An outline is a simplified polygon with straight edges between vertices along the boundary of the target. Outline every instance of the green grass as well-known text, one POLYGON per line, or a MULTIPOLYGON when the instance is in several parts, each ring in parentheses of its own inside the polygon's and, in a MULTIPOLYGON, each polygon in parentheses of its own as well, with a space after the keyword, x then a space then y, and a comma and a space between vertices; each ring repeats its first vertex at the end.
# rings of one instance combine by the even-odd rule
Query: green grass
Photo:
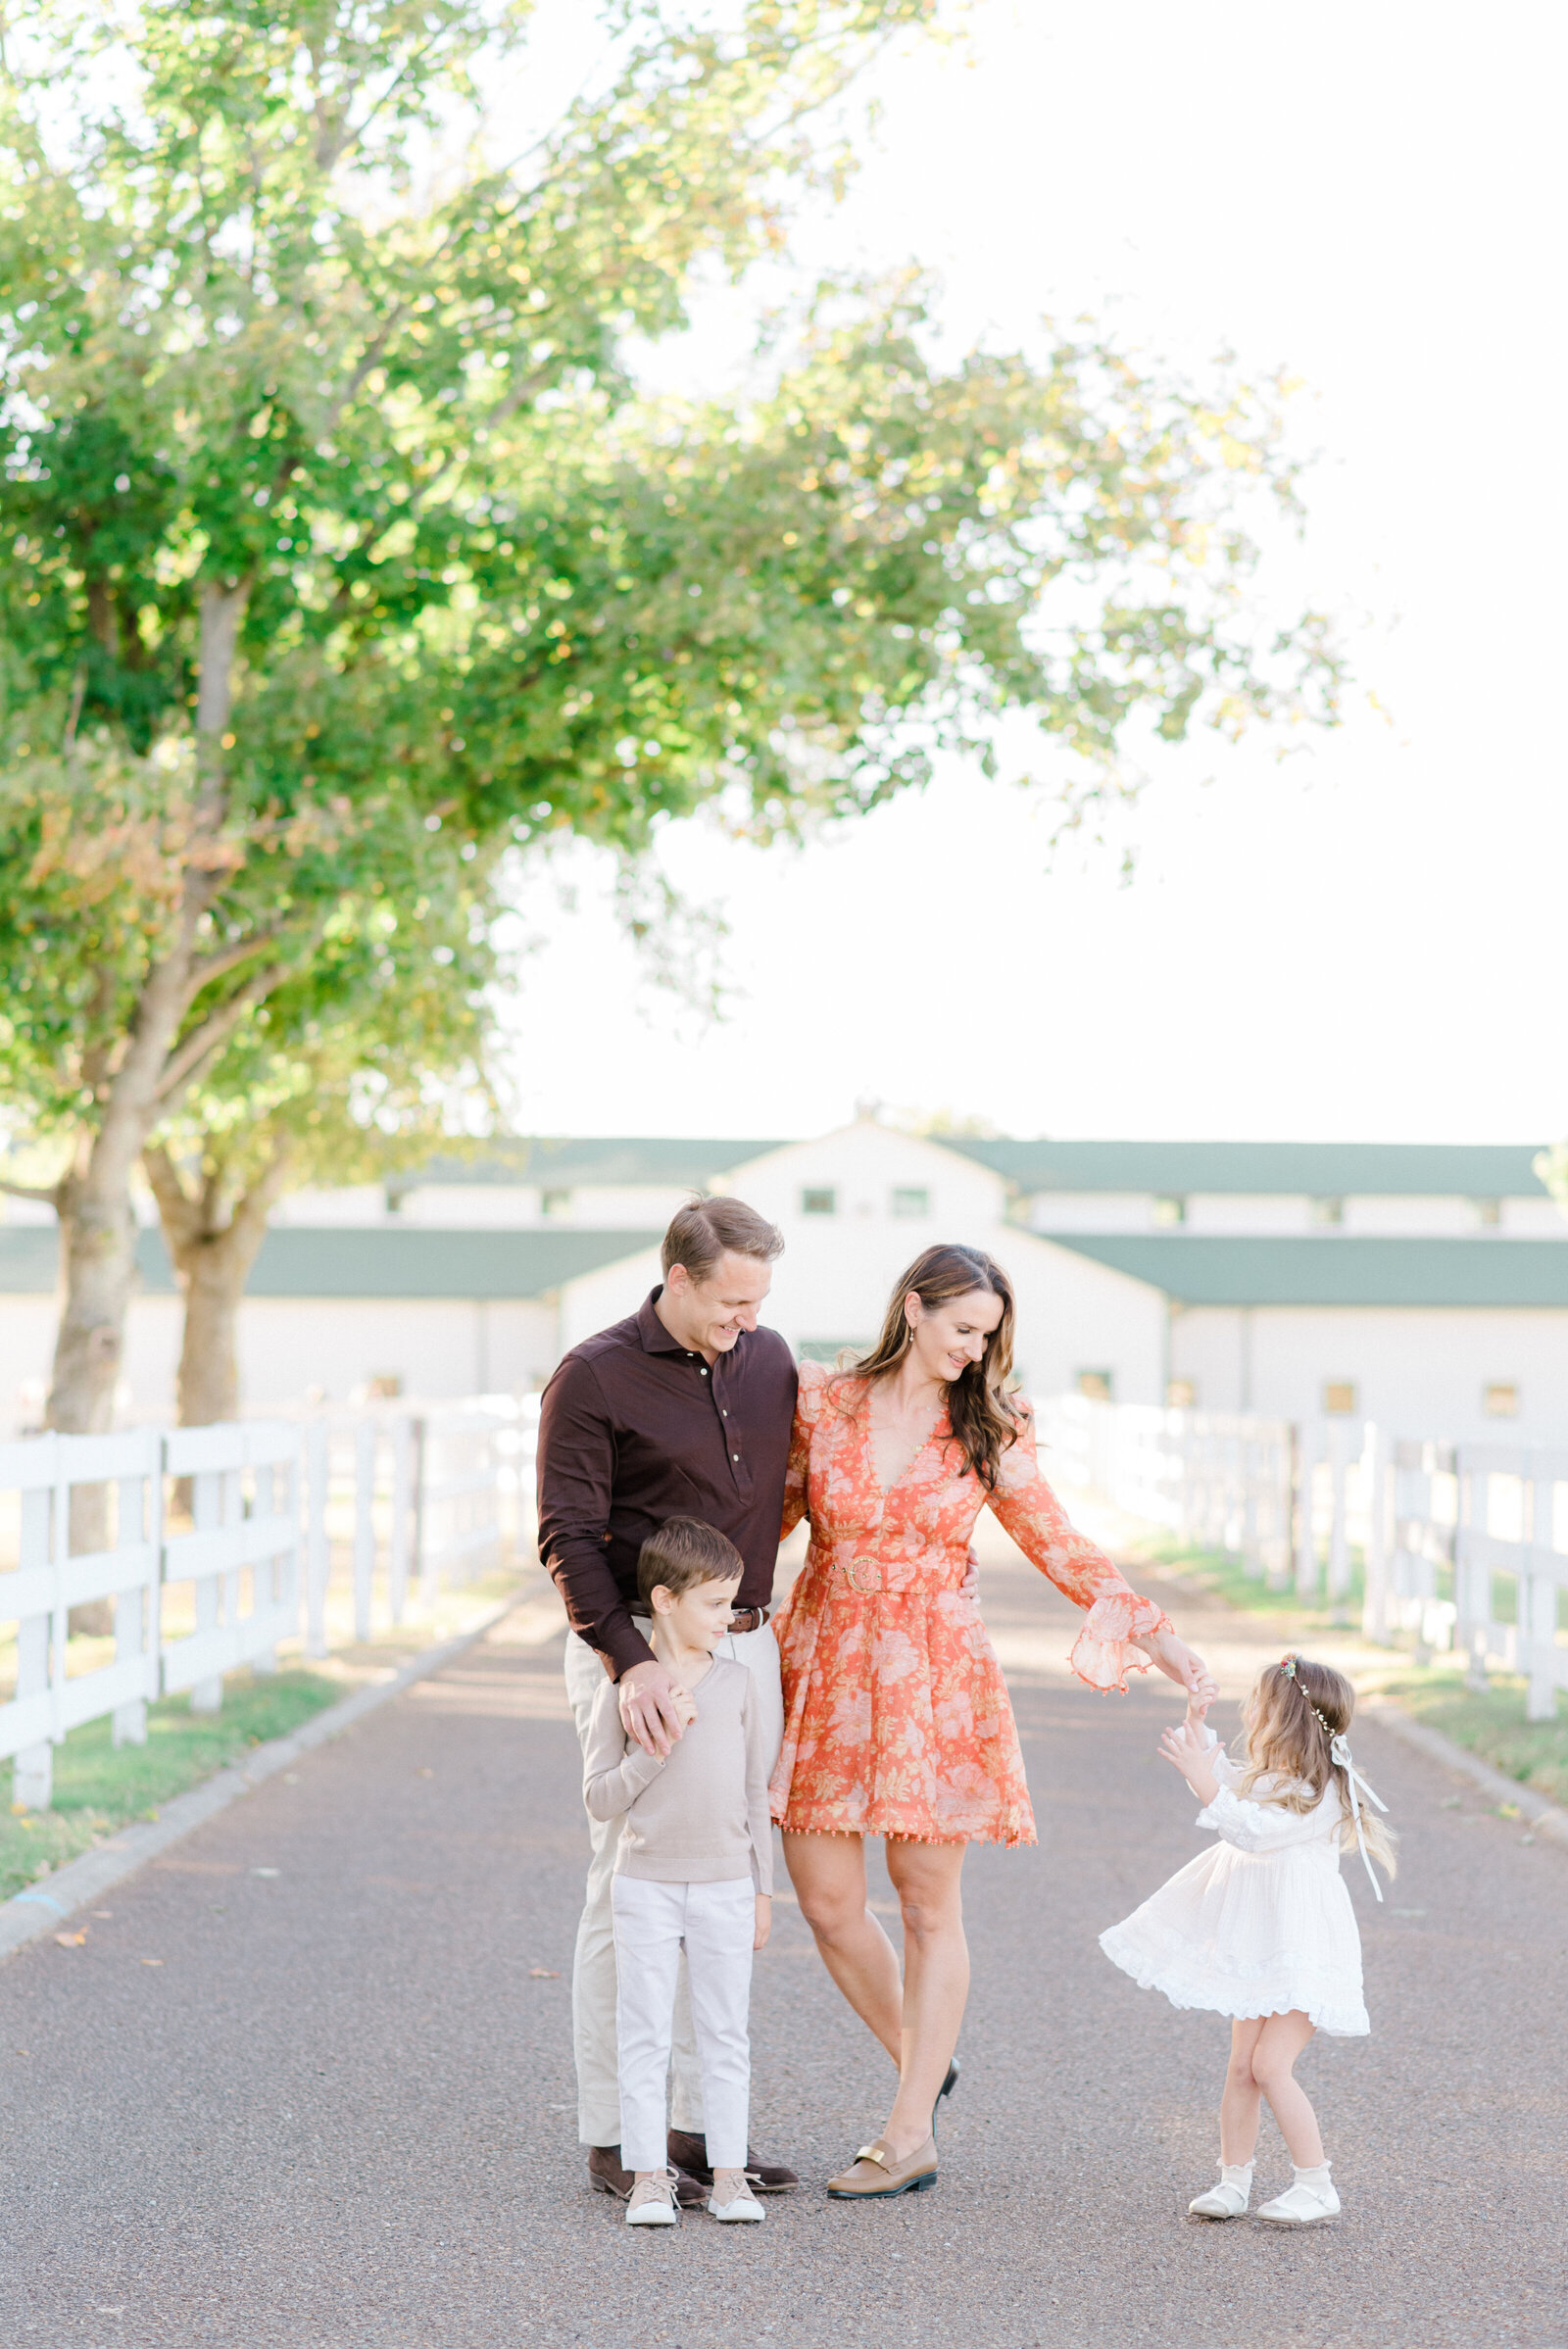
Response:
POLYGON ((156 1816, 159 1806, 242 1757, 252 1747, 292 1731, 346 1693, 343 1683, 306 1670, 257 1678, 241 1672, 225 1681, 222 1710, 216 1714, 193 1714, 186 1695, 162 1700, 149 1707, 147 1743, 113 1747, 108 1718, 81 1726, 55 1749, 52 1809, 0 1818, 0 1897, 6 1897, 45 1876, 132 1820, 156 1816))
POLYGON ((1484 1692, 1467 1689, 1457 1670, 1436 1667, 1401 1674, 1380 1683, 1379 1692, 1394 1698, 1411 1716, 1438 1731, 1500 1772, 1554 1802, 1568 1804, 1568 1716, 1544 1723, 1528 1723, 1524 1716, 1527 1684, 1522 1677, 1495 1673, 1484 1692))
POLYGON ((1150 1542, 1142 1552, 1153 1563, 1170 1567, 1187 1583, 1213 1593, 1235 1607, 1258 1615, 1290 1615, 1299 1620, 1331 1626, 1337 1613, 1359 1621, 1364 1591, 1364 1570, 1360 1559, 1352 1554, 1350 1590, 1331 1608, 1324 1596, 1304 1605, 1296 1592, 1294 1578, 1284 1589, 1271 1590, 1262 1576, 1249 1575, 1240 1557, 1190 1547, 1168 1539, 1150 1542))

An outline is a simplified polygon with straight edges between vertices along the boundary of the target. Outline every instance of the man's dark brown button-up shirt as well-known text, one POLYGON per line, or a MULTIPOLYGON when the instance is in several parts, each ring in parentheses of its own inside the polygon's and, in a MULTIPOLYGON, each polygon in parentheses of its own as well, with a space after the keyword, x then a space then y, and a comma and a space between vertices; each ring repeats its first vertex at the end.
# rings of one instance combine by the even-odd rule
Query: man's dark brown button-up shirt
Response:
POLYGON ((651 1654, 630 1619, 639 1551, 646 1538, 672 1515, 694 1516, 729 1537, 746 1562, 737 1607, 770 1605, 797 1386, 796 1366, 784 1338, 766 1327, 741 1334, 734 1347, 711 1363, 677 1343, 655 1312, 657 1288, 633 1315, 587 1340, 562 1358, 542 1400, 538 1465, 540 1553, 561 1590, 572 1629, 600 1652, 614 1680, 651 1654))

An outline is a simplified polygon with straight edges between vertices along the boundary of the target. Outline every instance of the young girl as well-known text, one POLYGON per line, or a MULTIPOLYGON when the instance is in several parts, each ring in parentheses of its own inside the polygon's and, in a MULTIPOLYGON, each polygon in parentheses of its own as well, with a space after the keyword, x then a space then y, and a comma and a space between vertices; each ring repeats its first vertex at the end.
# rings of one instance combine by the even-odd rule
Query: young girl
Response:
POLYGON ((1294 2163, 1295 2183, 1257 2211, 1261 2219, 1288 2226, 1317 2225, 1340 2210, 1312 2105, 1294 2078, 1294 2066, 1318 2028, 1337 2037, 1368 2033, 1357 1926, 1339 1869, 1340 1849, 1356 1844, 1380 1901, 1369 1853, 1394 1874, 1394 1837, 1360 1801, 1385 1807, 1354 1770, 1347 1738, 1355 1700, 1349 1683, 1330 1667, 1294 1654, 1263 1670, 1244 1712, 1245 1762, 1238 1768, 1203 1722, 1206 1703, 1190 1702, 1183 1726, 1164 1732, 1160 1750, 1205 1805, 1197 1822, 1220 1835, 1219 1846, 1195 1858, 1125 1921, 1100 1936, 1103 1951, 1141 1985, 1157 1987, 1178 2007, 1213 2010, 1233 2018, 1231 2054, 1220 2113, 1221 2174, 1218 2184, 1190 2202, 1190 2213, 1214 2220, 1241 2217, 1249 2208, 1261 2095, 1266 2095, 1294 2163))

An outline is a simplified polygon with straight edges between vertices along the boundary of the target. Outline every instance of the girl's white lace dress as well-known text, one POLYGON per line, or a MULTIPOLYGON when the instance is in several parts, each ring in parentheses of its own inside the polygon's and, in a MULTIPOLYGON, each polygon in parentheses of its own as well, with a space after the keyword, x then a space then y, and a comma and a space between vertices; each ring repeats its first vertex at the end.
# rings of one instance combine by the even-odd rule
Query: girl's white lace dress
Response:
POLYGON ((1236 1792, 1242 1774, 1209 1731, 1210 1762, 1220 1783, 1214 1800, 1199 1814, 1197 1825, 1215 1831, 1220 1842, 1194 1859, 1122 1923, 1101 1934, 1101 1948, 1142 1987, 1156 1987, 1178 2008, 1203 2009, 1241 2020, 1298 2010, 1328 2035, 1364 2035, 1371 2030, 1363 1996, 1360 1939, 1349 1895, 1339 1872, 1342 1802, 1333 1780, 1315 1807, 1305 1815, 1256 1797, 1269 1789, 1265 1780, 1250 1798, 1236 1792))

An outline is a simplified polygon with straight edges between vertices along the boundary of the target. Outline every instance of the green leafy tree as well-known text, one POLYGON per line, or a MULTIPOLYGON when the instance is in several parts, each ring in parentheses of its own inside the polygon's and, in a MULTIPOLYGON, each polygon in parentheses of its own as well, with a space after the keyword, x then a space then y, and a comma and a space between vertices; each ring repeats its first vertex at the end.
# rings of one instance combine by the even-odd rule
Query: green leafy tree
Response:
POLYGON ((439 1147, 452 1153, 454 1114, 471 1130, 493 1120, 495 1106, 484 1073, 487 991, 497 976, 488 904, 467 883, 470 867, 455 865, 444 900, 417 895, 400 906, 385 897, 340 905, 313 962, 249 1012, 209 1077, 195 1085, 141 1153, 184 1306, 176 1396, 180 1424, 205 1424, 238 1417, 240 1398, 237 1330, 246 1281, 265 1238, 270 1210, 286 1190, 303 1184, 382 1181, 439 1147))
POLYGON ((664 821, 710 803, 761 837, 862 809, 923 777, 938 745, 988 746, 1000 710, 1030 710, 1101 790, 1129 732, 1332 716, 1336 672, 1318 622, 1260 634, 1242 594, 1254 550, 1237 518, 1239 495, 1295 496, 1269 395, 1236 383, 1200 395, 1086 338, 1063 339, 1043 366, 996 354, 939 367, 911 288, 830 289, 778 355, 769 395, 732 408, 639 402, 620 360, 626 334, 677 331, 693 268, 710 258, 736 271, 778 243, 791 191, 842 172, 843 153, 813 148, 812 118, 883 37, 927 19, 928 0, 747 0, 721 34, 651 6, 620 9, 616 74, 515 169, 492 169, 477 146, 416 176, 526 13, 400 0, 146 7, 79 30, 48 0, 12 27, 0 209, 0 360, 6 379, 0 821, 0 1075, 17 1112, 59 1133, 66 1295, 49 1418, 65 1428, 108 1422, 132 1274, 131 1177, 138 1157, 275 1000, 316 986, 344 907, 417 904, 429 856, 491 871, 500 853, 571 832, 637 858, 664 821), (70 73, 90 94, 66 151, 39 92, 70 73))

